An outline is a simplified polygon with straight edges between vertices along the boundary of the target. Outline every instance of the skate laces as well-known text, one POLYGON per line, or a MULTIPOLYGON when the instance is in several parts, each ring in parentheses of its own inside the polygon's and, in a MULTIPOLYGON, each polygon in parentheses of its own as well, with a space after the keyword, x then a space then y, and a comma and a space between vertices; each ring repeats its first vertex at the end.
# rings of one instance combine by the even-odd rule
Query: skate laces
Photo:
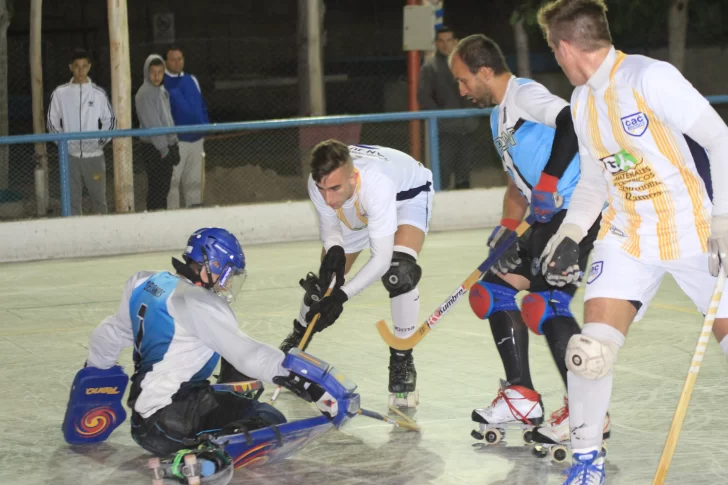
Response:
POLYGON ((573 485, 599 485, 603 484, 605 477, 604 464, 594 464, 595 461, 601 457, 599 451, 595 450, 588 453, 580 454, 574 453, 574 464, 566 470, 561 473, 567 475, 566 484, 573 485))
POLYGON ((513 400, 528 400, 525 396, 518 398, 511 398, 506 395, 506 391, 514 386, 509 386, 505 388, 501 386, 496 397, 491 404, 491 407, 495 407, 497 403, 501 399, 505 401, 513 416, 525 424, 534 424, 526 417, 540 404, 537 400, 532 407, 527 411, 525 415, 520 412, 511 402, 513 400))
POLYGON ((565 419, 569 417, 568 401, 563 407, 553 412, 550 417, 550 425, 555 426, 561 424, 565 419))

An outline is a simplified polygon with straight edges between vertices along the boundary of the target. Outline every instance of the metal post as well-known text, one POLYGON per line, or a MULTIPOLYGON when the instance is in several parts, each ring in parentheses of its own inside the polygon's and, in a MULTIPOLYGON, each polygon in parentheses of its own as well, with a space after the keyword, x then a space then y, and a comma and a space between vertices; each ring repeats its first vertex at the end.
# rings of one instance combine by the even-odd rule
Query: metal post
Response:
POLYGON ((433 116, 428 118, 429 145, 431 170, 433 174, 433 183, 435 191, 439 191, 441 182, 440 179, 439 154, 438 118, 433 116))
POLYGON ((71 199, 70 178, 68 152, 68 143, 65 139, 58 142, 59 168, 61 195, 61 216, 66 217, 71 216, 71 199))

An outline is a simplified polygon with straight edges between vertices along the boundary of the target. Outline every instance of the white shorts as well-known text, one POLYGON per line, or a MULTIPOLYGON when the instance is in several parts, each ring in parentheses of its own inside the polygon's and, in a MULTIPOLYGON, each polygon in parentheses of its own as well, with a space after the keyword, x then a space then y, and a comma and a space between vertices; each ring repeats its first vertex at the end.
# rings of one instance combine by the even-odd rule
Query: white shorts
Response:
MULTIPOLYGON (((434 195, 434 191, 431 188, 430 191, 420 193, 412 199, 397 202, 397 225, 411 225, 421 230, 426 234, 428 233, 434 195)), ((341 225, 343 233, 345 253, 357 253, 369 247, 369 235, 367 227, 354 231, 350 229, 342 223, 341 225)))
MULTIPOLYGON (((594 298, 610 298, 641 302, 642 305, 635 318, 635 322, 642 318, 650 302, 655 295, 665 274, 669 272, 683 291, 693 302, 701 313, 706 314, 712 296, 712 292, 717 279, 710 275, 708 267, 708 253, 702 253, 672 261, 654 261, 646 262, 629 255, 621 249, 619 243, 606 239, 595 242, 591 257, 592 263, 586 280, 585 301, 594 298)), ((717 318, 728 317, 728 292, 724 292, 716 315, 717 318)))

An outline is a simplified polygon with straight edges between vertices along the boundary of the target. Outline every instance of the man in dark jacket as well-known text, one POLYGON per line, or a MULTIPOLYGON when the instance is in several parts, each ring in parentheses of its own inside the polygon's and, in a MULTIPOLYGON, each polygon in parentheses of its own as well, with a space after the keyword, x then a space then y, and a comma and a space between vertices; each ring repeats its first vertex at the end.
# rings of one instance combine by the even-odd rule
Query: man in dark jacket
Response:
MULTIPOLYGON (((142 157, 146 164, 148 184, 147 193, 147 210, 167 209, 167 200, 174 166, 180 164, 180 156, 177 142, 177 138, 174 134, 153 136, 142 138, 142 157)), ((147 128, 170 127, 174 126, 170 107, 169 96, 163 84, 165 72, 165 65, 162 57, 156 54, 150 54, 147 59, 144 66, 144 83, 137 92, 135 98, 135 105, 141 128, 147 128)))
MULTIPOLYGON (((435 44, 438 52, 421 66, 418 90, 418 102, 422 110, 431 110, 473 108, 467 99, 460 97, 458 86, 448 66, 448 56, 453 50, 457 42, 452 30, 444 26, 437 32, 435 44)), ((455 173, 455 189, 470 188, 469 176, 477 155, 475 133, 479 125, 478 118, 454 118, 438 120, 440 144, 440 171, 442 188, 448 188, 450 181, 450 174, 455 173)))
MULTIPOLYGON (((207 107, 203 98, 199 83, 193 75, 184 72, 184 55, 180 48, 172 47, 167 51, 166 62, 166 73, 164 79, 164 85, 169 93, 171 110, 175 125, 196 125, 209 123, 207 107)), ((180 184, 185 207, 192 207, 202 205, 202 174, 203 168, 204 140, 201 133, 187 133, 178 135, 179 143, 180 163, 174 168, 168 200, 168 208, 172 209, 180 207, 179 189, 180 184)))

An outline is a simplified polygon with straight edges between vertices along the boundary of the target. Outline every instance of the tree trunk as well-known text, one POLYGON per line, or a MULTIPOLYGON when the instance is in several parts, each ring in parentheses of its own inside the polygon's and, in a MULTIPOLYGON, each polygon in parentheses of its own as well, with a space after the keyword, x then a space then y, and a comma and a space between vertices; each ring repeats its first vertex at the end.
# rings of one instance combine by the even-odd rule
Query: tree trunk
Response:
POLYGON ((688 20, 688 8, 689 0, 671 0, 668 23, 669 33, 669 62, 682 72, 684 68, 686 45, 686 39, 688 20))
MULTIPOLYGON (((7 30, 10 24, 11 18, 11 14, 7 0, 0 0, 0 136, 7 136, 9 132, 8 109, 8 89, 7 82, 8 68, 7 30)), ((0 190, 8 189, 9 180, 9 149, 8 145, 0 145, 0 190)))
POLYGON ((525 19, 523 15, 519 15, 517 19, 513 24, 516 51, 517 65, 517 76, 524 78, 531 78, 530 58, 527 32, 526 34, 524 23, 525 19))
MULTIPOLYGON (((116 120, 116 129, 131 129, 131 93, 130 60, 127 0, 107 0, 108 14, 112 92, 111 100, 116 120)), ((120 213, 134 212, 134 199, 132 159, 132 141, 130 137, 113 138, 115 203, 115 212, 120 213)))
POLYGON ((325 97, 323 63, 323 43, 324 35, 322 25, 323 25, 324 7, 321 0, 298 0, 298 54, 299 106, 299 111, 302 116, 325 116, 325 97))
MULTIPOLYGON (((45 115, 43 103, 43 83, 41 49, 42 33, 42 0, 31 0, 30 19, 30 45, 29 49, 32 98, 33 129, 35 134, 43 134, 45 130, 45 115)), ((35 154, 36 212, 39 217, 47 215, 48 201, 48 161, 45 143, 35 143, 35 154)))

